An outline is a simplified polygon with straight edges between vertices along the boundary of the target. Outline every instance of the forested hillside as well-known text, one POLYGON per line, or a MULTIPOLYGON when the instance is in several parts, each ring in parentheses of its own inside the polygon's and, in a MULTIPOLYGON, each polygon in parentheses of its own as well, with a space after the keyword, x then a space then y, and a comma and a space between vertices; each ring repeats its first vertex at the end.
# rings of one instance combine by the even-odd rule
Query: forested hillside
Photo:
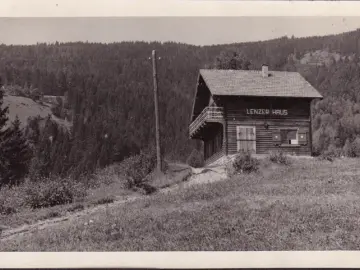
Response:
POLYGON ((267 63, 271 70, 285 70, 298 71, 315 87, 324 95, 325 99, 315 105, 313 114, 315 151, 321 153, 328 151, 350 155, 360 155, 360 30, 352 32, 325 37, 291 38, 284 37, 268 41, 202 47, 176 43, 163 43, 127 42, 107 44, 89 43, 68 43, 40 44, 29 46, 14 46, 0 45, 0 75, 4 88, 18 86, 29 92, 38 92, 44 95, 65 95, 65 101, 58 115, 70 118, 73 123, 71 132, 64 130, 49 119, 43 128, 36 119, 31 120, 25 134, 32 143, 35 156, 31 165, 46 176, 49 172, 67 174, 70 170, 78 175, 86 171, 91 172, 98 166, 102 167, 152 145, 154 141, 154 118, 152 69, 150 57, 154 48, 161 58, 158 63, 158 73, 160 100, 161 134, 165 153, 171 159, 184 160, 190 153, 192 149, 201 145, 188 139, 188 127, 193 97, 199 68, 259 69, 262 63, 267 63), (328 52, 326 61, 315 62, 317 58, 307 61, 312 53, 319 50, 328 52))

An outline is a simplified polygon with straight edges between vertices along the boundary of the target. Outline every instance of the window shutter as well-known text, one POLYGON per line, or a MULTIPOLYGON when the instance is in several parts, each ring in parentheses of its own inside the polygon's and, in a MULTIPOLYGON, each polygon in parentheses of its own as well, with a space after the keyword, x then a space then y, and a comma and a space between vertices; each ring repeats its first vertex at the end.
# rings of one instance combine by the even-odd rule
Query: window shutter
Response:
POLYGON ((239 126, 236 127, 237 133, 237 140, 245 140, 246 138, 246 128, 239 126))
POLYGON ((307 145, 308 134, 307 134, 306 130, 299 130, 298 135, 298 143, 301 145, 307 145))
POLYGON ((272 138, 275 145, 280 145, 281 141, 280 130, 274 130, 272 133, 272 138))

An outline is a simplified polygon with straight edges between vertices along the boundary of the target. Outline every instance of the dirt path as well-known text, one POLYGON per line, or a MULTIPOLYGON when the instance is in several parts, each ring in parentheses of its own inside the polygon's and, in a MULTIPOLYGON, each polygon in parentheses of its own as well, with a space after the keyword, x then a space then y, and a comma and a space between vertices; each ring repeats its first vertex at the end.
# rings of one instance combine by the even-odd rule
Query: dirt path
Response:
MULTIPOLYGON (((101 205, 90 208, 85 209, 81 211, 74 213, 68 213, 64 216, 56 218, 53 218, 41 221, 31 224, 24 225, 16 228, 7 229, 0 232, 0 241, 4 241, 16 238, 17 237, 47 228, 72 220, 76 219, 83 216, 89 215, 98 211, 104 210, 107 208, 111 208, 116 207, 123 204, 132 202, 136 200, 146 199, 149 197, 140 195, 138 196, 124 197, 118 198, 115 202, 104 205, 101 205)), ((206 168, 196 169, 192 168, 192 174, 187 180, 187 181, 173 186, 162 189, 158 192, 163 193, 168 193, 179 189, 186 188, 194 185, 211 183, 214 182, 224 180, 226 179, 226 175, 224 166, 216 166, 211 168, 206 168)))
POLYGON ((88 215, 98 211, 103 210, 110 207, 110 208, 140 199, 145 197, 137 196, 133 196, 135 197, 130 197, 124 198, 117 200, 110 204, 104 205, 100 205, 93 207, 74 213, 69 213, 64 216, 56 218, 47 219, 42 221, 31 224, 25 225, 15 228, 4 230, 0 236, 0 240, 6 240, 29 233, 40 230, 68 221, 78 218, 82 216, 88 215))

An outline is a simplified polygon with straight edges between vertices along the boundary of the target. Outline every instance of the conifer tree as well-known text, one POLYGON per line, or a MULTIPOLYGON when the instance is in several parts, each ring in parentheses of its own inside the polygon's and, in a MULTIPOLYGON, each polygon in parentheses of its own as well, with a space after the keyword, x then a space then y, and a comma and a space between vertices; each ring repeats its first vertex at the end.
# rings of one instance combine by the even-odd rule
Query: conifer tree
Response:
POLYGON ((0 187, 2 180, 2 176, 5 172, 7 170, 8 162, 4 155, 4 151, 6 130, 7 130, 6 126, 8 119, 7 115, 8 113, 8 107, 4 107, 3 104, 3 100, 4 92, 1 88, 2 86, 0 81, 0 187))
POLYGON ((19 184, 23 177, 28 173, 28 169, 29 163, 31 156, 31 151, 26 139, 21 131, 20 122, 19 118, 16 115, 16 118, 12 124, 12 126, 6 130, 2 147, 2 152, 3 156, 6 161, 6 169, 2 173, 2 184, 13 185, 19 184))
POLYGON ((1 81, 0 84, 0 140, 2 135, 5 131, 5 127, 8 120, 7 113, 8 115, 8 107, 3 106, 3 102, 4 92, 1 88, 1 81))

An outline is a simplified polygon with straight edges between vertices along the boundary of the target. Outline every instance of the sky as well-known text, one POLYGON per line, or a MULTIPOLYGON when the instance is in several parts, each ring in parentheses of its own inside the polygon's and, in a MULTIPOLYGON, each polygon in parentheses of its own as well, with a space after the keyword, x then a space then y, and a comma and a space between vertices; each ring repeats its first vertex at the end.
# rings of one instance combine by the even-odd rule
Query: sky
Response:
POLYGON ((38 42, 58 42, 78 41, 101 42, 106 43, 124 41, 172 41, 198 45, 205 45, 264 40, 287 35, 298 37, 333 34, 354 30, 360 27, 360 17, 136 17, 118 17, 108 18, 0 18, 0 43, 9 44, 34 44, 38 42))
POLYGON ((69 0, 0 0, 0 44, 35 44, 39 42, 69 42, 84 41, 105 43, 127 41, 172 41, 197 45, 206 45, 265 40, 285 36, 303 37, 307 36, 336 34, 360 28, 360 1, 355 2, 321 1, 283 1, 189 0, 69 0))
POLYGON ((73 18, 0 18, 0 44, 35 44, 39 42, 51 43, 56 41, 63 42, 79 41, 100 42, 104 43, 126 41, 172 41, 197 45, 205 45, 264 40, 285 36, 303 37, 308 36, 334 34, 354 30, 360 27, 360 17, 252 17, 131 17, 73 18))

